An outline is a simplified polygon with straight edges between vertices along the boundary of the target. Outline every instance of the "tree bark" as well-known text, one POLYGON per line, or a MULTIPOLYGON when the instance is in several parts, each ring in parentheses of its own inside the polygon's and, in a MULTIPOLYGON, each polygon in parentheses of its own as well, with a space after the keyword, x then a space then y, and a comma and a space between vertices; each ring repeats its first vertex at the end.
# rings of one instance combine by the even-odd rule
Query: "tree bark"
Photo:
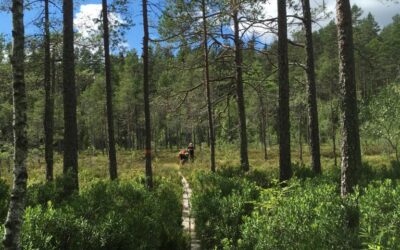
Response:
POLYGON ((203 30, 203 50, 204 56, 203 54, 204 60, 204 82, 206 93, 207 104, 208 118, 209 131, 210 149, 210 156, 211 172, 215 172, 216 168, 215 161, 215 142, 214 125, 212 107, 211 97, 210 90, 209 69, 208 46, 208 32, 207 28, 206 9, 206 5, 205 0, 201 0, 202 8, 203 30))
POLYGON ((145 166, 146 178, 146 184, 149 189, 152 189, 153 185, 152 176, 152 164, 151 160, 152 156, 151 147, 151 127, 150 114, 149 91, 149 55, 148 51, 149 35, 148 27, 147 6, 147 0, 142 0, 143 20, 144 35, 143 40, 143 75, 144 97, 145 124, 145 154, 146 162, 145 166))
POLYGON ((318 115, 317 103, 316 88, 315 73, 314 58, 314 54, 312 32, 312 23, 310 7, 310 0, 302 0, 302 5, 304 18, 303 19, 306 35, 306 60, 307 88, 308 122, 309 120, 308 126, 309 126, 308 130, 310 134, 309 140, 311 151, 311 162, 312 168, 315 173, 319 174, 321 173, 320 150, 318 115))
MULTIPOLYGON (((335 112, 334 112, 332 100, 331 98, 330 104, 331 114, 331 131, 332 147, 334 159, 334 165, 336 168, 337 164, 337 160, 336 145, 336 127, 337 117, 335 112)), ((332 96, 330 97, 333 98, 332 96)))
POLYGON ((301 113, 299 114, 298 129, 298 134, 299 152, 299 158, 300 166, 303 167, 303 144, 302 140, 303 132, 302 134, 303 118, 303 114, 301 113))
POLYGON ((261 118, 262 120, 260 125, 261 133, 261 139, 263 146, 264 160, 266 160, 268 159, 267 146, 266 129, 266 121, 265 114, 263 114, 261 118))
POLYGON ((13 114, 14 150, 14 177, 7 217, 5 223, 5 230, 3 243, 6 250, 21 249, 20 242, 20 234, 25 208, 25 202, 27 183, 27 175, 26 162, 28 146, 27 137, 27 119, 26 115, 27 105, 24 74, 24 43, 23 0, 12 0, 13 40, 13 45, 11 62, 12 66, 13 82, 13 103, 14 107, 13 114))
POLYGON ((234 33, 235 55, 235 72, 236 92, 236 96, 238 108, 239 126, 240 150, 240 161, 241 167, 243 171, 249 171, 248 150, 247 133, 245 108, 243 88, 242 65, 242 42, 240 38, 239 29, 239 21, 238 14, 240 6, 240 1, 233 0, 233 15, 234 33))
POLYGON ((107 113, 108 135, 108 141, 109 165, 109 169, 110 179, 113 180, 117 178, 117 165, 115 144, 114 131, 114 125, 113 108, 112 97, 113 93, 112 91, 111 74, 111 70, 109 38, 109 30, 108 11, 107 0, 102 0, 102 5, 103 27, 103 39, 105 62, 105 67, 106 89, 106 105, 107 113))
POLYGON ((44 78, 45 96, 44 119, 45 145, 46 176, 46 181, 53 181, 53 123, 54 103, 52 93, 51 73, 51 69, 50 34, 49 6, 49 0, 45 0, 44 15, 44 78))
POLYGON ((227 103, 226 101, 227 109, 227 131, 228 141, 229 143, 232 142, 233 137, 232 134, 231 118, 230 105, 230 97, 231 96, 227 95, 227 103))
POLYGON ((70 195, 75 190, 79 190, 78 173, 78 142, 77 127, 76 108, 77 104, 76 95, 75 72, 74 51, 73 11, 73 0, 63 0, 63 91, 64 113, 64 155, 63 174, 71 181, 66 181, 64 185, 64 190, 66 195, 70 195))
POLYGON ((259 88, 258 89, 258 94, 260 110, 259 110, 261 115, 260 126, 260 138, 263 145, 264 159, 265 160, 269 159, 268 158, 267 147, 267 131, 266 133, 267 125, 267 110, 264 104, 263 96, 262 95, 262 91, 261 87, 259 88))
POLYGON ((280 163, 280 180, 282 181, 290 179, 292 175, 290 148, 290 129, 289 106, 289 84, 288 51, 287 26, 286 9, 286 0, 278 0, 278 71, 279 93, 279 108, 278 115, 279 137, 280 163))
POLYGON ((336 7, 339 57, 339 83, 341 96, 342 134, 342 139, 341 152, 342 156, 341 169, 341 194, 343 198, 353 191, 353 187, 357 184, 358 177, 358 173, 361 167, 361 157, 359 131, 358 115, 356 89, 355 74, 354 52, 352 22, 352 15, 349 0, 336 0, 336 7))

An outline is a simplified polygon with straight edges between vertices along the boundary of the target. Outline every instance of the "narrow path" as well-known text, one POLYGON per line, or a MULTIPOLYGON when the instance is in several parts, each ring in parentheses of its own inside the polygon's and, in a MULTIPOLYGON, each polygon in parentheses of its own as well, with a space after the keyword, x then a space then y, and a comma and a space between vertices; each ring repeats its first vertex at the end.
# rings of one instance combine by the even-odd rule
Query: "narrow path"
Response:
POLYGON ((190 236, 190 249, 193 250, 197 250, 201 249, 200 245, 200 241, 198 239, 196 235, 195 228, 195 219, 191 217, 191 204, 190 200, 192 192, 192 191, 185 177, 179 172, 180 175, 182 180, 182 184, 184 189, 183 198, 183 209, 182 218, 183 222, 182 222, 184 229, 190 236))

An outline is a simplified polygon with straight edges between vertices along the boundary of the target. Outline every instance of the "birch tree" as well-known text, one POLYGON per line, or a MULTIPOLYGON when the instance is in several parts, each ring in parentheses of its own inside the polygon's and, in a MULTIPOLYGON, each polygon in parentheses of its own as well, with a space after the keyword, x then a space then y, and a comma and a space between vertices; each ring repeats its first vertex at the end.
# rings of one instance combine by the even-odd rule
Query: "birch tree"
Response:
POLYGON ((27 138, 27 104, 25 88, 24 67, 24 61, 25 57, 24 50, 24 27, 23 16, 24 0, 12 0, 12 16, 13 30, 12 34, 13 40, 12 56, 11 60, 13 80, 13 123, 14 145, 14 168, 13 173, 14 179, 12 188, 9 208, 5 224, 5 232, 3 242, 5 250, 21 249, 20 242, 20 236, 25 208, 25 202, 27 183, 27 175, 26 162, 28 145, 27 138))

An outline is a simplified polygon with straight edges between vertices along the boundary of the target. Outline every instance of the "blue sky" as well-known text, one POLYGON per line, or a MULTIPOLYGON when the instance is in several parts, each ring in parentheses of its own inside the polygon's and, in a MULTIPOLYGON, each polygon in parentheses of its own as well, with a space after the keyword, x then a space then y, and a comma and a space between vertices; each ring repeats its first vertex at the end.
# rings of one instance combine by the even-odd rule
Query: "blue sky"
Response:
MULTIPOLYGON (((134 48, 139 51, 141 50, 141 46, 143 34, 142 21, 140 0, 131 0, 129 6, 129 10, 133 19, 134 25, 128 31, 125 37, 128 43, 130 49, 134 48)), ((30 11, 26 11, 24 18, 26 35, 35 34, 33 33, 41 32, 31 24, 34 19, 38 16, 41 11, 41 4, 37 8, 30 11)), ((0 33, 6 34, 9 39, 11 38, 12 22, 11 18, 11 14, 2 11, 0 14, 0 33)), ((74 14, 75 18, 79 12, 80 14, 82 5, 97 4, 101 4, 101 1, 91 0, 87 1, 87 0, 80 4, 75 3, 74 14)), ((60 11, 55 8, 52 8, 51 12, 56 12, 58 16, 62 16, 61 15, 60 11)), ((153 15, 151 22, 155 22, 157 20, 153 15)), ((81 13, 90 15, 91 13, 81 13)), ((154 31, 151 32, 154 34, 154 31)))
MULTIPOLYGON (((390 23, 392 17, 396 14, 400 13, 400 4, 388 3, 383 0, 352 0, 350 4, 358 4, 364 11, 365 16, 369 11, 374 15, 379 25, 382 27, 390 23)), ((141 4, 141 0, 130 0, 129 11, 133 20, 134 26, 130 28, 126 34, 126 39, 130 49, 134 48, 140 52, 143 33, 142 27, 141 4)), ((75 17, 80 16, 88 16, 93 15, 93 11, 99 8, 91 8, 92 4, 100 4, 101 0, 88 0, 84 1, 75 1, 75 17)), ((38 32, 31 23, 33 19, 37 17, 41 10, 42 6, 37 6, 37 8, 25 13, 25 17, 26 31, 27 35, 38 32)), ((5 33, 10 39, 11 33, 11 17, 10 13, 0 12, 0 33, 5 33)), ((265 13, 268 16, 276 16, 276 1, 272 0, 266 4, 265 13)), ((335 9, 335 0, 324 0, 328 10, 334 13, 335 9)), ((150 13, 150 24, 156 24, 158 18, 150 13)), ((311 4, 314 6, 321 4, 323 0, 311 0, 311 4)), ((152 3, 158 5, 159 9, 164 0, 152 0, 152 3)), ((153 37, 157 34, 154 30, 151 33, 153 37)), ((60 16, 59 10, 53 9, 60 16)), ((155 9, 149 7, 150 12, 155 9)))

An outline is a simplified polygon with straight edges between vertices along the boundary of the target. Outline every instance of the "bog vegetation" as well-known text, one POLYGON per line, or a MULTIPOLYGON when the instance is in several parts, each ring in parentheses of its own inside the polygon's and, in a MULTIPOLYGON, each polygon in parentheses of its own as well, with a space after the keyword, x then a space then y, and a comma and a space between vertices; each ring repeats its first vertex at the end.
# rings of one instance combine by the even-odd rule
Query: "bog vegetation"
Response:
MULTIPOLYGON (((195 0, 136 1, 133 6, 141 10, 140 19, 131 13, 132 3, 124 0, 109 2, 102 0, 98 15, 90 30, 75 29, 73 0, 61 2, 12 0, 0 6, 12 15, 12 36, 0 35, 0 218, 4 225, 0 230, 4 240, 0 248, 13 249, 191 249, 191 235, 182 224, 183 212, 181 174, 187 178, 192 189, 191 216, 195 219, 196 233, 204 249, 400 249, 400 15, 393 16, 391 24, 380 27, 372 14, 345 0, 336 0, 336 12, 330 12, 324 1, 310 4, 309 0, 277 0, 278 12, 267 16, 271 1, 235 0, 195 0), (127 32, 132 25, 140 26, 143 32, 142 49, 126 49, 126 36, 130 35, 139 41, 142 37, 127 32), (23 15, 35 8, 40 10, 39 17, 29 24, 23 21, 23 15)), ((392 7, 399 8, 397 1, 389 1, 392 7)))

